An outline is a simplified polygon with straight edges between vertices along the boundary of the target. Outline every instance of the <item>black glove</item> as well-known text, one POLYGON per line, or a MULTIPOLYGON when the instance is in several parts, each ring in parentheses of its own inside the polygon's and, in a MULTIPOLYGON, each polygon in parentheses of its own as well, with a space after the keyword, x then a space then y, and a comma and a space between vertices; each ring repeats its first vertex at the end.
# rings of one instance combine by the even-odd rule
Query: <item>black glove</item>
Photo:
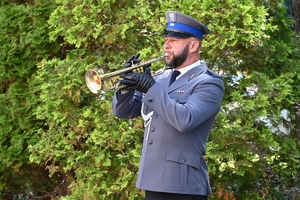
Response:
MULTIPOLYGON (((140 53, 139 53, 135 55, 133 55, 127 59, 125 63, 122 68, 124 69, 132 66, 132 64, 136 64, 141 62, 141 61, 140 57, 139 59, 140 53)), ((132 73, 132 71, 128 71, 128 72, 121 74, 120 77, 123 78, 121 77, 127 74, 132 73)), ((132 90, 131 88, 126 86, 127 87, 122 88, 122 90, 132 90)))
POLYGON ((136 64, 141 62, 141 61, 140 57, 139 59, 140 53, 137 54, 132 56, 128 58, 123 66, 123 70, 125 68, 131 67, 132 64, 136 64))
POLYGON ((126 85, 126 89, 131 90, 135 90, 139 91, 143 93, 147 93, 150 88, 156 83, 152 76, 149 68, 151 64, 144 66, 144 73, 129 73, 121 75, 121 77, 124 79, 120 81, 121 84, 126 85))

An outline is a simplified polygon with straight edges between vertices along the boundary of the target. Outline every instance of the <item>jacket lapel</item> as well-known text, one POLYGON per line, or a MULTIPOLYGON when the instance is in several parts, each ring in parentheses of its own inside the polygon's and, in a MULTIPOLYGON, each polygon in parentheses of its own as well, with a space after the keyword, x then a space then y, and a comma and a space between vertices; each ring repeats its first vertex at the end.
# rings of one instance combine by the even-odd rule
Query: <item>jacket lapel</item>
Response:
POLYGON ((180 77, 172 84, 168 88, 168 81, 170 80, 171 74, 165 79, 163 84, 167 87, 167 92, 169 93, 186 84, 191 80, 196 77, 200 75, 202 73, 207 70, 207 67, 205 62, 201 62, 201 65, 195 67, 188 71, 180 77))

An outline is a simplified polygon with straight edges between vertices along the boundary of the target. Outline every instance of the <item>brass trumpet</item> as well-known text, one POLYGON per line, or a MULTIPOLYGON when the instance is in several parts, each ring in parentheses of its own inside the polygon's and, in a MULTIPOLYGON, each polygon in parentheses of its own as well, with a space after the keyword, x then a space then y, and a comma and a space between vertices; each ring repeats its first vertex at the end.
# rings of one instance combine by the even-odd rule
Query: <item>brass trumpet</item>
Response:
MULTIPOLYGON (((95 94, 99 94, 102 89, 102 84, 105 85, 104 91, 114 89, 120 89, 126 87, 124 86, 119 86, 118 76, 124 73, 129 72, 133 70, 137 70, 142 67, 149 64, 159 61, 165 58, 165 57, 169 55, 167 53, 162 56, 143 62, 135 64, 132 64, 131 67, 126 68, 112 72, 105 74, 100 74, 102 73, 102 69, 96 68, 87 70, 85 77, 86 84, 88 88, 91 92, 95 94)), ((156 76, 163 73, 165 71, 166 67, 164 65, 164 68, 157 71, 153 74, 151 75, 156 76)))

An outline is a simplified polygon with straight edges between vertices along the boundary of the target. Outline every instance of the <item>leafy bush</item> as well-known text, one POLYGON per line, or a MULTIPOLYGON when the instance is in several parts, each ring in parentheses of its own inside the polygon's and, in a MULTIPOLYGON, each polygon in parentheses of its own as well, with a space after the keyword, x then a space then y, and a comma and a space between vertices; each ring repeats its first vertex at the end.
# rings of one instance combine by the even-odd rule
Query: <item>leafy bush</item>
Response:
MULTIPOLYGON (((127 120, 115 118, 110 110, 113 91, 108 91, 98 96, 91 94, 85 85, 84 76, 87 69, 102 67, 106 73, 120 68, 127 57, 140 52, 144 61, 162 54, 163 39, 160 35, 164 28, 165 18, 164 13, 168 10, 177 10, 199 19, 211 28, 211 34, 204 38, 201 57, 208 62, 210 68, 223 75, 226 87, 222 110, 218 116, 209 139, 206 156, 209 166, 211 183, 214 194, 210 199, 296 199, 299 195, 299 129, 299 104, 300 94, 298 89, 300 69, 299 36, 290 29, 292 21, 286 17, 286 9, 280 1, 244 0, 213 1, 209 0, 194 1, 190 0, 151 1, 143 0, 108 1, 104 0, 80 0, 76 1, 58 0, 54 2, 43 0, 29 0, 9 1, 0 2, 0 47, 0 91, 1 114, 0 119, 0 198, 5 199, 132 199, 142 199, 144 193, 134 187, 136 179, 143 136, 143 124, 141 119, 127 120)), ((161 63, 152 66, 153 70, 161 68, 161 63)))

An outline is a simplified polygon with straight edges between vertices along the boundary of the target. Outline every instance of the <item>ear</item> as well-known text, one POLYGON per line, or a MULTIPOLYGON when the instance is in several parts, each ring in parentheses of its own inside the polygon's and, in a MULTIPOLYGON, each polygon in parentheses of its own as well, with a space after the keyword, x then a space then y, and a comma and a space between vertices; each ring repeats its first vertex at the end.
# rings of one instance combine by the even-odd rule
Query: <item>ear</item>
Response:
POLYGON ((198 51, 199 47, 200 49, 200 44, 198 40, 193 40, 192 42, 191 40, 190 47, 190 52, 193 52, 198 51))

